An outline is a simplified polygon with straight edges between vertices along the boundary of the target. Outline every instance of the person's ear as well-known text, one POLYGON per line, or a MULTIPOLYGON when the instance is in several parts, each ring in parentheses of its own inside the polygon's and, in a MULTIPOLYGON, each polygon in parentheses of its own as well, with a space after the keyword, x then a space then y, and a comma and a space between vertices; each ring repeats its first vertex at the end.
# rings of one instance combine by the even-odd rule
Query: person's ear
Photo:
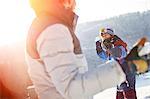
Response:
POLYGON ((69 0, 60 0, 62 4, 63 4, 66 9, 72 8, 71 7, 71 1, 69 0))
POLYGON ((65 8, 65 9, 69 9, 74 10, 76 5, 76 4, 75 0, 60 0, 65 8))

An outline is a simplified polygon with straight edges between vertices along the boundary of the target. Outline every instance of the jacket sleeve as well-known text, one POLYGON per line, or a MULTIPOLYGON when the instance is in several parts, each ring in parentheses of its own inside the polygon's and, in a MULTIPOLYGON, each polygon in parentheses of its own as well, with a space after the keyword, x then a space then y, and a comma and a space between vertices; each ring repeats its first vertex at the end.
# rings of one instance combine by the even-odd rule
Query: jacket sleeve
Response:
POLYGON ((98 55, 101 59, 106 60, 110 60, 112 58, 108 56, 106 52, 107 51, 102 50, 104 51, 101 51, 98 55))
POLYGON ((121 50, 121 58, 120 56, 121 59, 127 56, 127 52, 125 48, 123 46, 119 46, 119 47, 121 50))
POLYGON ((110 50, 112 54, 112 57, 115 59, 121 59, 125 57, 126 57, 127 53, 125 48, 122 46, 117 46, 115 47, 110 50))
POLYGON ((125 81, 125 76, 121 68, 117 62, 116 61, 112 61, 105 64, 103 64, 83 74, 80 74, 76 65, 76 59, 75 55, 73 51, 73 45, 72 41, 73 41, 68 29, 64 26, 60 24, 56 24, 56 25, 51 26, 44 30, 42 34, 38 39, 37 44, 37 48, 41 58, 44 62, 46 70, 51 77, 52 81, 54 84, 56 88, 61 94, 61 95, 67 99, 83 99, 86 97, 95 95, 95 94, 100 92, 105 89, 116 86, 116 85, 121 83, 121 82, 125 81))

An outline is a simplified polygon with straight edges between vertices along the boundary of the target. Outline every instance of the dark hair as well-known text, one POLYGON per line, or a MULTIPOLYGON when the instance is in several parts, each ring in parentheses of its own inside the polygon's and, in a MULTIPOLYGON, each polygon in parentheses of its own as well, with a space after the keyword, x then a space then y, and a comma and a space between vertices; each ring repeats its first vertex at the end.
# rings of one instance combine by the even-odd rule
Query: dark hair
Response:
POLYGON ((106 29, 109 30, 112 32, 114 32, 112 29, 108 28, 106 29))

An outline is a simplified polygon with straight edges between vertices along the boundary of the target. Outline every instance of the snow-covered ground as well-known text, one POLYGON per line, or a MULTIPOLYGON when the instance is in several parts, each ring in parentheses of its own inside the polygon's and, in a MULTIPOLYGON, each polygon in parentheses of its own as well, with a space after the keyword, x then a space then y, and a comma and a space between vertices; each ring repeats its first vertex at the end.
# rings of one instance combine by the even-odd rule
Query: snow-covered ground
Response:
MULTIPOLYGON (((137 94, 138 99, 150 99, 150 72, 148 72, 148 73, 137 76, 136 86, 137 94)), ((102 92, 94 96, 94 99, 115 99, 116 92, 116 88, 112 88, 105 90, 102 92)))

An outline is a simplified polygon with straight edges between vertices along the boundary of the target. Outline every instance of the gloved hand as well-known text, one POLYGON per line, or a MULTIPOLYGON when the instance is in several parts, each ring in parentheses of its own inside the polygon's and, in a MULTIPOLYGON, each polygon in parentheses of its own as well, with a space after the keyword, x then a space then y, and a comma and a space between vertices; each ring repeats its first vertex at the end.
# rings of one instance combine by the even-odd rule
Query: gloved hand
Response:
POLYGON ((103 50, 101 44, 100 40, 99 42, 98 40, 96 43, 96 48, 97 54, 101 53, 103 50))
POLYGON ((107 38, 109 39, 105 39, 103 42, 103 46, 104 45, 106 49, 110 49, 114 47, 113 46, 112 38, 107 38))
POLYGON ((80 72, 81 74, 87 72, 88 70, 88 66, 85 56, 82 54, 76 54, 76 66, 77 66, 79 70, 79 74, 80 72))
POLYGON ((35 88, 32 84, 32 86, 28 86, 27 88, 28 98, 31 99, 38 99, 38 96, 35 90, 35 88))
POLYGON ((144 73, 148 71, 148 63, 147 59, 142 58, 142 56, 139 56, 139 52, 143 49, 141 48, 144 48, 144 45, 147 40, 147 39, 143 37, 141 40, 140 38, 140 40, 131 50, 125 59, 132 68, 136 68, 136 72, 139 73, 144 73))

